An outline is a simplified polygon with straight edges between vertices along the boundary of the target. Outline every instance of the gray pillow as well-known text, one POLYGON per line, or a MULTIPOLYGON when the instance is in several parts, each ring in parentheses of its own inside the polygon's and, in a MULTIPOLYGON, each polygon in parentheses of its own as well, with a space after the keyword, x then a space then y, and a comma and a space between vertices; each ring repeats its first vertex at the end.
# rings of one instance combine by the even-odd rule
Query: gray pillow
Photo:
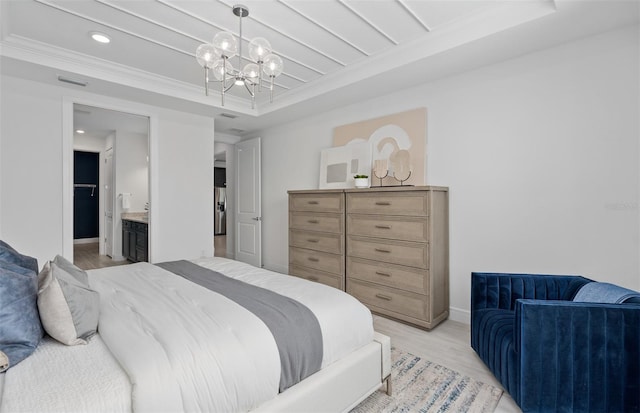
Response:
POLYGON ((89 288, 86 273, 62 257, 58 255, 53 261, 47 262, 39 275, 38 308, 40 312, 40 318, 45 331, 52 337, 63 344, 69 345, 86 344, 88 339, 96 333, 99 315, 99 294, 89 288))
POLYGON ((0 361, 0 372, 14 366, 33 353, 38 345, 43 334, 37 307, 37 273, 8 261, 0 260, 0 356, 4 355, 0 361))

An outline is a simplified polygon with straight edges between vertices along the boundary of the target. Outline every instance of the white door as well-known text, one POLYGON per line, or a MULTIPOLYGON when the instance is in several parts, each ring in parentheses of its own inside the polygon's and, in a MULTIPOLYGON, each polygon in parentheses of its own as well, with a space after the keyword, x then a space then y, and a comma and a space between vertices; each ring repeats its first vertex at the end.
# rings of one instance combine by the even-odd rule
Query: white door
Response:
POLYGON ((236 173, 236 246, 235 256, 236 260, 248 263, 257 267, 261 267, 261 161, 261 144, 260 137, 240 142, 235 145, 236 173))
POLYGON ((105 254, 113 258, 113 177, 113 149, 110 148, 105 151, 105 183, 103 200, 104 206, 104 223, 105 245, 105 254))

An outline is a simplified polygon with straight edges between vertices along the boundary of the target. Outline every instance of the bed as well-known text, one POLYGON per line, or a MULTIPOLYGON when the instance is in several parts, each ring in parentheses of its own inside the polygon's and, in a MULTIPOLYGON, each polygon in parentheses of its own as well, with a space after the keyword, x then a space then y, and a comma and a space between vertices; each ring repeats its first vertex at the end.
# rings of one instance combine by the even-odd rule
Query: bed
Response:
POLYGON ((142 263, 88 271, 89 286, 100 295, 98 332, 84 345, 67 346, 45 336, 33 354, 0 376, 0 412, 33 411, 74 411, 143 412, 182 411, 265 412, 348 411, 369 395, 385 385, 390 392, 390 339, 373 331, 370 311, 354 298, 334 288, 222 258, 208 258, 155 265, 142 263), (272 314, 297 314, 289 321, 272 318, 272 314), (301 305, 311 318, 299 317, 296 305, 301 305), (274 305, 271 296, 283 297, 285 304, 274 305), (252 293, 246 292, 245 285, 251 286, 252 293))

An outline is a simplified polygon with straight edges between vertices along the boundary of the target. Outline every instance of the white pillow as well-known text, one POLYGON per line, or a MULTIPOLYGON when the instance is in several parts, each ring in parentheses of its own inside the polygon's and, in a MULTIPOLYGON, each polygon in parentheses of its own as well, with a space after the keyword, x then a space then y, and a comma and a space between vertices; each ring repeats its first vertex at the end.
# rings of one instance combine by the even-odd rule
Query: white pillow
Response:
POLYGON ((96 333, 99 315, 99 297, 98 293, 90 289, 86 273, 62 257, 58 255, 54 261, 47 262, 38 277, 39 289, 37 302, 41 320, 44 330, 52 337, 63 344, 70 345, 86 344, 88 339, 96 333))

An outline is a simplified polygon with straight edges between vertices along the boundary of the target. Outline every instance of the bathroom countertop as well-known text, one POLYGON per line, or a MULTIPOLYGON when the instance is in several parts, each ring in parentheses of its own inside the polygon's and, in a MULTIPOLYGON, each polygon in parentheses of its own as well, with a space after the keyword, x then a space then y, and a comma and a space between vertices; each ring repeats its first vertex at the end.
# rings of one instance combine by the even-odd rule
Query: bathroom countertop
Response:
POLYGON ((123 220, 127 220, 141 223, 148 224, 148 213, 146 212, 127 212, 121 214, 121 219, 123 220))

